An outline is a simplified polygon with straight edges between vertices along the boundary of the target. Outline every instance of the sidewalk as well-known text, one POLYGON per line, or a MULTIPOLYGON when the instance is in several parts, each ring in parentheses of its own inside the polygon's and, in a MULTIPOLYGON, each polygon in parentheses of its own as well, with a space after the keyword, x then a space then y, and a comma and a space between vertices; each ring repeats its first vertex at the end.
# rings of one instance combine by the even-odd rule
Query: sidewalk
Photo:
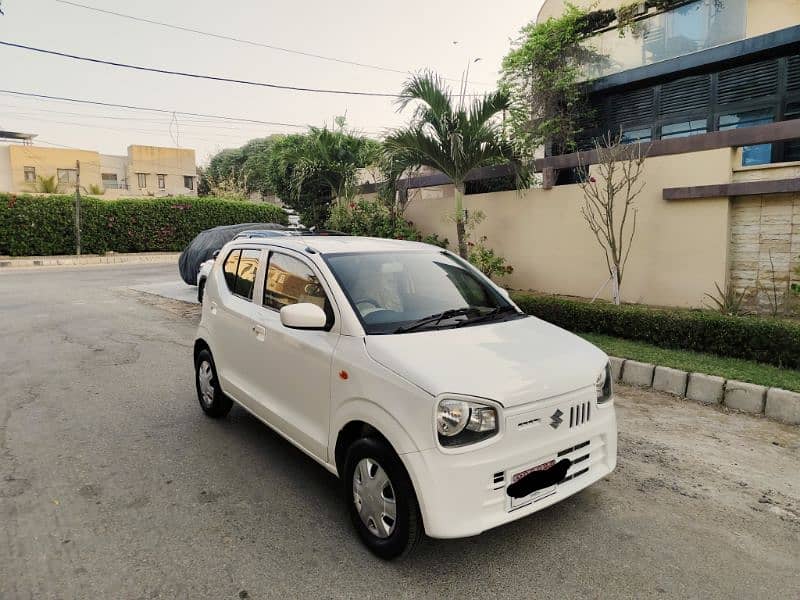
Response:
POLYGON ((0 257, 0 268, 11 268, 44 266, 83 265, 116 264, 177 263, 180 253, 152 252, 154 253, 111 253, 104 255, 81 255, 80 257, 73 255, 56 256, 0 257))

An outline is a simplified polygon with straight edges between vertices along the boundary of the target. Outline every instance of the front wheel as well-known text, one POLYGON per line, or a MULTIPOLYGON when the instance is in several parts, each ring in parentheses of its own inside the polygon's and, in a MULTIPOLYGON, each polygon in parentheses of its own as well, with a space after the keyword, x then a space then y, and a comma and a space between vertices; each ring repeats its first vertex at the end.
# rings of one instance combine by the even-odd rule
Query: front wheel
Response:
POLYGON ((228 414, 232 406, 232 400, 222 392, 219 386, 215 365, 210 350, 205 349, 199 352, 195 362, 197 395, 201 407, 205 414, 212 418, 221 418, 228 414))
POLYGON ((343 476, 344 494, 351 520, 363 542, 377 556, 386 560, 409 554, 421 539, 423 531, 421 515, 412 483, 401 461, 389 445, 375 438, 362 438, 353 443, 348 451, 343 476))

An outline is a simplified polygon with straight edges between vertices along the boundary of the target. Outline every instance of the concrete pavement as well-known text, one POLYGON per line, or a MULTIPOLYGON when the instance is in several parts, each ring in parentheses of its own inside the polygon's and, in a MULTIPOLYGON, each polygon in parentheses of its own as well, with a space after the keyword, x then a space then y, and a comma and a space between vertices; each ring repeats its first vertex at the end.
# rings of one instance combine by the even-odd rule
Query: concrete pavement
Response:
POLYGON ((199 308, 131 290, 175 281, 175 265, 120 266, 15 270, 0 274, 0 598, 418 598, 482 597, 595 598, 788 598, 800 588, 800 436, 797 429, 754 417, 731 414, 649 391, 620 387, 617 402, 620 427, 620 466, 614 474, 573 498, 530 517, 470 539, 425 541, 414 556, 389 564, 374 559, 355 538, 342 507, 337 479, 236 406, 227 420, 216 422, 202 416, 193 389, 191 349, 199 308))

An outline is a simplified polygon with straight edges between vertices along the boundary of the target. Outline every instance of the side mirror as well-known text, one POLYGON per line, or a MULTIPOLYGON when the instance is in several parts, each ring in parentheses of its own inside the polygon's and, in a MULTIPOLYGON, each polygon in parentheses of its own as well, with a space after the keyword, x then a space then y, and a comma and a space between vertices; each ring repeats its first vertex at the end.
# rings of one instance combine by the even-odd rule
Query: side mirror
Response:
POLYGON ((285 306, 280 311, 280 316, 281 322, 285 327, 294 329, 317 330, 324 329, 327 323, 327 317, 323 309, 312 303, 299 303, 285 306))

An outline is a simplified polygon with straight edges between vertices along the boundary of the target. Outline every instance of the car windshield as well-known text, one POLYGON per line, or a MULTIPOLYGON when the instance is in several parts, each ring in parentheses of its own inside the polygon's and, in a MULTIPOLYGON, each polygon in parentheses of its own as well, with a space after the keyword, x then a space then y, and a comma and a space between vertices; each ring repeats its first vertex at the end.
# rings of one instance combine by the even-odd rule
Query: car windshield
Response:
POLYGON ((458 327, 523 316, 513 308, 505 297, 467 266, 447 253, 433 251, 328 254, 325 259, 355 310, 368 334, 404 333, 434 328, 458 327))

